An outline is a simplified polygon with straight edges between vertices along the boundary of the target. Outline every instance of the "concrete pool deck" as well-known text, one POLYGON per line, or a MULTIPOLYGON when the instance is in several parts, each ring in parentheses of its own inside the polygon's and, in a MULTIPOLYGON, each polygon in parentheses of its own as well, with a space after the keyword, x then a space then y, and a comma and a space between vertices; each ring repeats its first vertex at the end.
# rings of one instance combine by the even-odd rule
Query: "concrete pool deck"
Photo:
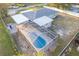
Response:
POLYGON ((47 44, 51 44, 49 43, 53 42, 53 39, 52 39, 45 34, 44 34, 29 24, 20 24, 22 25, 18 25, 17 27, 21 33, 25 36, 26 40, 28 40, 34 48, 35 48, 37 52, 41 51, 43 49, 49 45, 47 44), (29 32, 35 32, 38 36, 41 35, 41 37, 45 39, 47 43, 46 44, 44 47, 40 48, 40 49, 35 47, 33 43, 36 39, 31 39, 30 35, 29 37, 29 32))

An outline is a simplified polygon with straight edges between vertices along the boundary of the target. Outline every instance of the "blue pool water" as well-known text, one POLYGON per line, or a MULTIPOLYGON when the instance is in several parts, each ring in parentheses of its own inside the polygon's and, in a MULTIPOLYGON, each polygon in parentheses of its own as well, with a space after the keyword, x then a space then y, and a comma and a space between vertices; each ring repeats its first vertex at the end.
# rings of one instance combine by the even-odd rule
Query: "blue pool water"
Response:
POLYGON ((33 42, 35 43, 33 43, 36 48, 41 48, 45 46, 46 44, 46 42, 42 37, 38 36, 38 38, 33 42))

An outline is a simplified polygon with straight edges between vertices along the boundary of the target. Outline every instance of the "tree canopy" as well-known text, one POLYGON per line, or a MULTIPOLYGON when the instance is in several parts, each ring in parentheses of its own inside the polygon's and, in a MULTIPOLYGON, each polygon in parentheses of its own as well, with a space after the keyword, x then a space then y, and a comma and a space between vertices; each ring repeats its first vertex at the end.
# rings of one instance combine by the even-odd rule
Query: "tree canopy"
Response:
POLYGON ((46 4, 51 7, 55 7, 61 9, 71 9, 69 8, 73 5, 69 3, 48 3, 50 4, 46 4))
POLYGON ((10 4, 2 3, 0 3, 0 18, 5 18, 7 15, 7 10, 10 4))

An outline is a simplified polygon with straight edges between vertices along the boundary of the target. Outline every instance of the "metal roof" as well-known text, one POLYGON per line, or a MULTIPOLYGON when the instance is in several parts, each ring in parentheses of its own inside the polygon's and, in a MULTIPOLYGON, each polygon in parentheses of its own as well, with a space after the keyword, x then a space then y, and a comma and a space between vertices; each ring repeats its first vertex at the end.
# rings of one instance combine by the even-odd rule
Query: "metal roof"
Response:
POLYGON ((36 12, 32 11, 27 12, 23 13, 23 15, 31 20, 34 20, 35 18, 36 12))
POLYGON ((16 23, 19 24, 29 20, 28 18, 21 14, 16 14, 18 15, 11 16, 16 23))
POLYGON ((55 14, 56 16, 58 12, 57 11, 46 8, 41 8, 43 9, 38 10, 36 14, 36 18, 43 17, 41 16, 46 16, 50 17, 52 14, 52 18, 55 14))
POLYGON ((44 16, 39 18, 38 18, 32 21, 34 22, 40 26, 43 26, 47 24, 48 23, 52 22, 54 20, 46 16, 44 16))
POLYGON ((46 8, 42 8, 36 11, 31 11, 23 13, 23 15, 30 19, 31 20, 33 20, 40 17, 45 16, 52 18, 56 18, 54 17, 58 15, 58 12, 57 11, 46 8))

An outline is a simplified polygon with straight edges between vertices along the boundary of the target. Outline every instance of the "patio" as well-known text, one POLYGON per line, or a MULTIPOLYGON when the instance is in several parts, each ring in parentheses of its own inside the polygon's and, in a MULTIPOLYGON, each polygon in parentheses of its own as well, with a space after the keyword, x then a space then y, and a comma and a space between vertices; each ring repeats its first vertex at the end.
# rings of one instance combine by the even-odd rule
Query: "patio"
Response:
POLYGON ((26 38, 32 45, 37 51, 40 51, 46 47, 49 43, 54 42, 53 39, 57 38, 55 37, 52 39, 44 33, 43 33, 36 29, 37 28, 32 26, 32 25, 25 23, 27 24, 22 24, 17 26, 17 27, 19 30, 26 38), (39 35, 45 39, 47 43, 46 43, 45 47, 44 47, 40 49, 36 48, 33 44, 33 43, 35 40, 35 38, 38 38, 33 35, 31 36, 31 34, 29 33, 34 32, 39 36, 39 35), (31 37, 29 37, 30 35, 31 37))

